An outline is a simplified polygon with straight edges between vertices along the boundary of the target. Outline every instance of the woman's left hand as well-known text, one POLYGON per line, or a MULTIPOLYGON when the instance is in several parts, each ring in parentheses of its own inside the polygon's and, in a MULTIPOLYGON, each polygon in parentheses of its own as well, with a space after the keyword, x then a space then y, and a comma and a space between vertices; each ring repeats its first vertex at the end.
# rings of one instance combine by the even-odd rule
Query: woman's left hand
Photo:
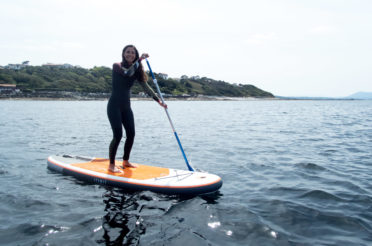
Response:
POLYGON ((167 109, 167 104, 166 104, 159 100, 159 102, 158 102, 160 106, 161 106, 166 109, 167 109))

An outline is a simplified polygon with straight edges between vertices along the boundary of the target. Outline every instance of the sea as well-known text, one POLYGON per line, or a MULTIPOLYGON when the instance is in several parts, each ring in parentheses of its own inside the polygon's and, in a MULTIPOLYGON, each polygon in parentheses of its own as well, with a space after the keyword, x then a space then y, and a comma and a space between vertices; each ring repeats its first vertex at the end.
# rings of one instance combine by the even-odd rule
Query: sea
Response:
MULTIPOLYGON (((218 175, 223 179, 223 185, 217 193, 189 197, 159 194, 147 191, 132 191, 82 182, 73 177, 60 174, 47 169, 47 157, 56 154, 67 154, 107 158, 109 145, 112 135, 106 112, 107 101, 0 100, 0 245, 258 245, 372 245, 372 100, 247 100, 225 101, 167 101, 169 112, 188 159, 195 168, 218 175)), ((132 101, 132 108, 135 116, 136 136, 130 161, 138 163, 181 169, 187 168, 163 108, 153 101, 132 101)), ((123 155, 123 139, 119 147, 117 160, 123 155)))

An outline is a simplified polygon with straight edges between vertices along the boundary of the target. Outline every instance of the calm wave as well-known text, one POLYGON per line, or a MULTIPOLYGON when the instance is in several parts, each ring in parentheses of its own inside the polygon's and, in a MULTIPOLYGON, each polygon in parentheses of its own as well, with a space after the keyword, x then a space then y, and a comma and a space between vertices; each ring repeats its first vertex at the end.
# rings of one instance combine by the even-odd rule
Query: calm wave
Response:
MULTIPOLYGON (((106 101, 0 101, 0 219, 0 245, 7 245, 239 245, 369 245, 372 240, 372 101, 168 101, 169 111, 187 155, 193 165, 202 170, 217 174, 225 181, 219 193, 195 197, 181 197, 164 195, 148 192, 129 192, 119 189, 84 183, 73 178, 49 171, 45 166, 48 155, 68 153, 88 156, 107 157, 108 145, 111 139, 111 131, 106 114, 106 101)), ((148 101, 132 101, 136 124, 136 137, 131 160, 140 163, 184 169, 185 164, 164 112, 156 103, 148 101)), ((122 156, 123 142, 119 148, 117 157, 122 156)))

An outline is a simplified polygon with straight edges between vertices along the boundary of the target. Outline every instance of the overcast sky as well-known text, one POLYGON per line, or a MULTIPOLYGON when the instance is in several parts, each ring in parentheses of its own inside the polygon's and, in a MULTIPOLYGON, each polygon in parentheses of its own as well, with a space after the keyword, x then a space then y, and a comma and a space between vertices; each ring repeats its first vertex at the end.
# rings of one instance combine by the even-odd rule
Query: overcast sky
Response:
POLYGON ((29 60, 31 65, 40 65, 46 63, 67 63, 88 68, 99 66, 111 67, 114 62, 120 61, 122 48, 127 44, 135 44, 140 52, 150 53, 150 61, 154 72, 162 72, 174 77, 199 75, 232 83, 251 84, 280 96, 347 96, 359 91, 372 91, 372 0, 193 0, 11 0, 0 0, 0 66, 29 60))

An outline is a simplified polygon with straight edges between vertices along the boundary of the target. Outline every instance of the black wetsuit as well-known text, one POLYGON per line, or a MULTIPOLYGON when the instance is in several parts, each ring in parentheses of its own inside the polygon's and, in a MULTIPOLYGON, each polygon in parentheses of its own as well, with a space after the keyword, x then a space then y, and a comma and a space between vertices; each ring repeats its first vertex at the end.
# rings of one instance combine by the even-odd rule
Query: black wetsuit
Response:
POLYGON ((122 126, 123 124, 126 134, 126 139, 124 147, 124 153, 123 160, 129 160, 130 153, 133 145, 135 134, 135 128, 134 119, 130 104, 130 89, 133 85, 135 81, 138 81, 146 92, 148 94, 153 97, 154 100, 159 101, 157 96, 145 81, 140 81, 140 72, 138 69, 138 61, 127 69, 124 67, 123 63, 116 63, 113 65, 112 82, 112 93, 107 106, 107 113, 113 133, 113 138, 110 144, 109 153, 110 163, 114 163, 117 150, 123 135, 122 126))

